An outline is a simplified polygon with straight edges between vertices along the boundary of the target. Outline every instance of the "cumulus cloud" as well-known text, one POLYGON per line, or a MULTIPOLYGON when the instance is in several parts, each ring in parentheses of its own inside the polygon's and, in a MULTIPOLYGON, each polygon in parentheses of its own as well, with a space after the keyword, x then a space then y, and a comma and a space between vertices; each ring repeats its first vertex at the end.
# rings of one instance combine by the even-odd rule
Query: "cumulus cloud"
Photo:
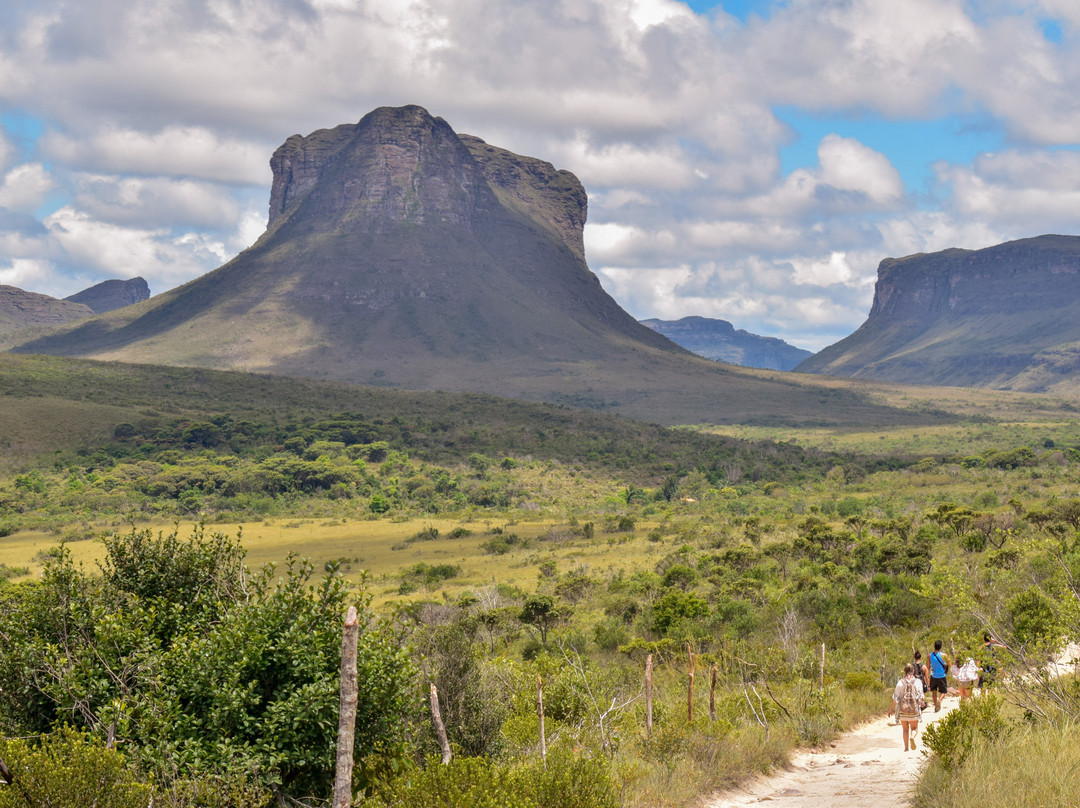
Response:
POLYGON ((7 173, 0 184, 0 207, 15 211, 31 212, 40 206, 49 192, 54 188, 56 184, 51 174, 43 165, 36 163, 18 165, 7 173))

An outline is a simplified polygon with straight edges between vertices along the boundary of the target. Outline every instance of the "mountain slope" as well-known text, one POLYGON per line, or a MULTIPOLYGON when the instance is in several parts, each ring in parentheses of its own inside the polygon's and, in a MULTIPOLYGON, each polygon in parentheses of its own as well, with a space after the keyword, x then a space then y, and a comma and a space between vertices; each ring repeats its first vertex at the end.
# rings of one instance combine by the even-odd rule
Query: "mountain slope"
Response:
POLYGON ((873 305, 867 320, 855 333, 799 364, 797 371, 899 382, 957 386, 979 386, 1035 392, 1080 390, 1080 236, 1045 235, 974 251, 954 249, 881 261, 873 305))
POLYGON ((679 345, 696 354, 712 360, 750 367, 777 370, 790 370, 813 354, 789 344, 778 338, 759 336, 741 329, 736 330, 732 324, 724 320, 691 316, 674 321, 652 319, 641 320, 642 324, 664 335, 679 345))
POLYGON ((54 325, 84 319, 92 315, 93 311, 88 306, 75 302, 61 300, 45 295, 26 291, 12 286, 0 285, 0 334, 7 334, 27 327, 54 325))
POLYGON ((357 123, 290 138, 275 152, 268 228, 257 242, 229 263, 181 287, 20 345, 18 351, 126 361, 252 371, 428 390, 465 390, 614 410, 635 417, 667 423, 724 422, 754 418, 872 421, 893 416, 848 391, 828 391, 722 367, 694 356, 631 318, 602 288, 585 263, 582 234, 587 210, 586 192, 573 174, 453 132, 448 124, 419 107, 378 108, 357 123))

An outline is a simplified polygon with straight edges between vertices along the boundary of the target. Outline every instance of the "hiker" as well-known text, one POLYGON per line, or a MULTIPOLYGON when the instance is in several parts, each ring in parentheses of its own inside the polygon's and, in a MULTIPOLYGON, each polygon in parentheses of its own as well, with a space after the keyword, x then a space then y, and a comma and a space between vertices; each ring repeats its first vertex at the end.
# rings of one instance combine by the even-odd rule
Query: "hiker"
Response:
POLYGON ((930 655, 929 683, 935 712, 940 711, 942 699, 947 693, 948 689, 947 685, 948 657, 941 653, 942 641, 939 639, 934 642, 934 650, 930 655))
POLYGON ((924 686, 924 693, 929 692, 930 686, 928 668, 922 663, 922 656, 920 650, 915 650, 914 653, 913 665, 916 678, 922 682, 924 686))
POLYGON ((905 666, 903 677, 898 681, 893 693, 892 700, 888 713, 891 717, 895 709, 902 728, 905 752, 915 749, 915 736, 917 732, 923 704, 923 692, 922 681, 916 678, 913 664, 909 663, 905 666))
POLYGON ((959 659, 955 660, 951 671, 956 681, 961 703, 971 698, 972 690, 979 677, 979 668, 974 659, 969 656, 963 665, 959 665, 959 659))
POLYGON ((991 686, 995 680, 997 668, 996 663, 996 648, 1005 646, 1003 644, 994 639, 990 633, 984 633, 983 653, 981 659, 981 670, 978 681, 978 686, 981 692, 991 686))

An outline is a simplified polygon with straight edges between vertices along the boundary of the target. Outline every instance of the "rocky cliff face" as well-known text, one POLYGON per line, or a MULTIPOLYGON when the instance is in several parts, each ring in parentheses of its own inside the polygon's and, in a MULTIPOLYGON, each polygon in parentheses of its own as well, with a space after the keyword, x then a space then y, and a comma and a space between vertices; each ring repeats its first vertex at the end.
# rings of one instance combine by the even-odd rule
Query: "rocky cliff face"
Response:
POLYGON ((143 278, 137 277, 127 280, 108 280, 66 298, 65 300, 87 306, 95 313, 102 313, 147 300, 150 296, 149 286, 143 278))
POLYGON ((712 360, 750 367, 785 371, 790 370, 810 356, 811 352, 791 345, 777 338, 759 336, 741 329, 736 330, 730 322, 717 319, 689 316, 676 321, 667 321, 656 319, 643 320, 642 324, 664 335, 676 343, 696 354, 712 360))
POLYGON ((977 251, 954 249, 881 261, 870 317, 855 333, 797 366, 799 371, 904 382, 965 386, 983 386, 1036 391, 1080 387, 1080 377, 1075 374, 1076 343, 1080 340, 1080 237, 1051 235, 1006 243, 977 251))

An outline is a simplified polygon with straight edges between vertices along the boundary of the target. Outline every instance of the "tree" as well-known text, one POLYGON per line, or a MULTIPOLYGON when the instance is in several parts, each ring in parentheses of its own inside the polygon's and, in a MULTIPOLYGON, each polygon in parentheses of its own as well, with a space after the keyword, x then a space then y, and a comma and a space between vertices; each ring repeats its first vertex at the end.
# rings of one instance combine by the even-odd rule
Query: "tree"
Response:
POLYGON ((542 645, 546 646, 548 633, 551 629, 569 617, 569 610, 557 604, 554 598, 549 595, 536 593, 527 598, 519 615, 521 622, 534 627, 539 631, 542 645))

